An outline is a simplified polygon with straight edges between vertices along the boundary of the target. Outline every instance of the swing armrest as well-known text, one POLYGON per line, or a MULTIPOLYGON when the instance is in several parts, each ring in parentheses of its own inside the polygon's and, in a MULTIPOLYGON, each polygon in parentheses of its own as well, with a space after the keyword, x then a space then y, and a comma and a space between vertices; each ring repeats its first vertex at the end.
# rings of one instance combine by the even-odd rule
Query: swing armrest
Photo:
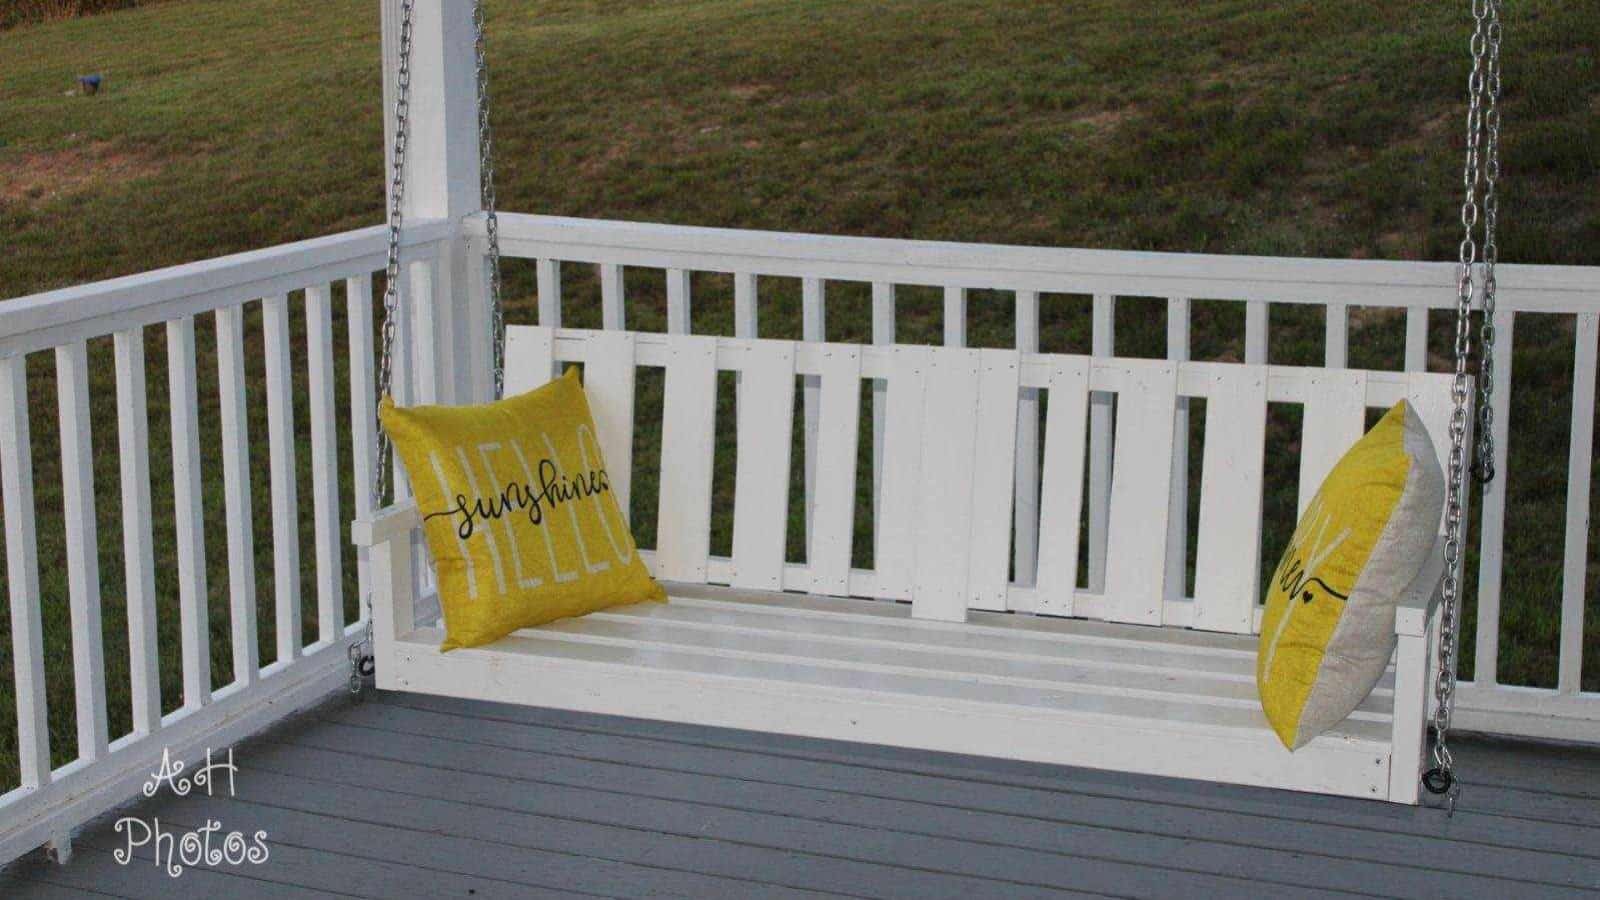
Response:
POLYGON ((414 500, 408 498, 355 520, 351 527, 352 541, 356 546, 368 548, 389 542, 398 537, 408 536, 421 523, 414 500))
POLYGON ((1434 610, 1441 597, 1441 589, 1444 567, 1443 537, 1435 545, 1417 576, 1403 594, 1396 610, 1395 631, 1397 635, 1420 637, 1425 636, 1434 610))

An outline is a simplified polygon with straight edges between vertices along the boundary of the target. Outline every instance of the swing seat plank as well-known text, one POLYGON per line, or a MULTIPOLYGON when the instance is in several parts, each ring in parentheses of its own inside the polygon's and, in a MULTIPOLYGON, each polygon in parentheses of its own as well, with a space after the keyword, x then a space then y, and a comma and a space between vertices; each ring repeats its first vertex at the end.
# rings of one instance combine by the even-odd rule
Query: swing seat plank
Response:
MULTIPOLYGON (((1449 376, 1385 372, 1328 378, 1325 370, 891 346, 858 347, 778 341, 515 328, 509 341, 508 384, 535 385, 569 361, 608 375, 588 380, 591 406, 610 422, 601 443, 633 441, 616 410, 635 411, 630 367, 663 367, 667 387, 658 550, 640 552, 669 589, 669 603, 624 607, 519 632, 486 646, 441 653, 439 622, 414 619, 416 509, 407 501, 357 523, 356 542, 372 547, 376 578, 375 648, 380 688, 482 700, 1415 803, 1422 756, 1428 648, 1442 559, 1437 552, 1395 617, 1399 646, 1393 667, 1359 710, 1294 754, 1283 749, 1261 714, 1254 681, 1259 586, 1260 522, 1267 403, 1341 411, 1339 429, 1308 423, 1305 438, 1344 433, 1353 412, 1409 398, 1432 430, 1448 415, 1449 376), (1077 546, 1041 541, 1039 574, 997 574, 1010 545, 993 534, 1012 514, 991 492, 1010 483, 1015 445, 987 432, 1015 427, 1014 403, 1024 388, 1041 389, 1048 409, 1040 535, 1078 535, 1088 391, 1112 395, 1117 413, 1108 577, 1101 591, 1080 586, 1077 546), (740 503, 745 491, 781 504, 785 479, 751 457, 790 445, 796 375, 819 377, 830 464, 818 466, 809 563, 785 562, 783 517, 766 504, 740 503), (1208 400, 1194 599, 1166 583, 1165 517, 1177 401, 1184 397, 1208 400), (889 547, 884 571, 849 566, 846 523, 856 520, 854 458, 862 379, 885 379, 888 401, 878 547, 889 547), (737 460, 733 557, 712 556, 709 543, 715 371, 740 373, 737 460)), ((1337 458, 1337 450, 1317 447, 1307 459, 1337 458)))

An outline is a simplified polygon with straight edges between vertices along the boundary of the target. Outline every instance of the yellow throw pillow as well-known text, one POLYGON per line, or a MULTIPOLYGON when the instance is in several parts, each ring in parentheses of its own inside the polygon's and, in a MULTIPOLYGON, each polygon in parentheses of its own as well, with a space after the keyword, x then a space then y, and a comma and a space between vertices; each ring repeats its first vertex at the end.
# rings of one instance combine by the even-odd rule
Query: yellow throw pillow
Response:
POLYGON ((387 396, 380 405, 380 418, 407 472, 424 524, 425 538, 435 566, 446 633, 441 650, 484 645, 516 630, 623 604, 665 600, 665 593, 644 567, 609 482, 587 400, 574 368, 564 376, 527 393, 484 405, 396 407, 387 396))
POLYGON ((1445 484, 1430 438, 1418 415, 1403 401, 1392 408, 1332 469, 1303 515, 1269 585, 1258 653, 1257 682, 1265 716, 1286 747, 1295 750, 1344 719, 1364 701, 1385 672, 1395 647, 1395 611, 1401 597, 1419 573, 1435 545, 1444 499, 1445 484))

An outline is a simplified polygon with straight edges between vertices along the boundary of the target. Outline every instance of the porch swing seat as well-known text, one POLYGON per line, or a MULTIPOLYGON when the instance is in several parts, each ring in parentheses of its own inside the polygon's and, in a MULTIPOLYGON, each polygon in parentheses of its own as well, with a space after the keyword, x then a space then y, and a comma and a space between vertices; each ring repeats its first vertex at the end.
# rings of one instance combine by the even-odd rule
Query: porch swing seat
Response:
POLYGON ((669 603, 622 607, 515 633, 489 645, 441 653, 415 506, 405 499, 355 524, 354 537, 371 554, 375 665, 380 688, 590 712, 1416 803, 1423 758, 1431 625, 1444 561, 1436 551, 1395 617, 1398 647, 1392 669, 1353 716, 1293 754, 1281 747, 1261 712, 1254 682, 1269 402, 1303 407, 1298 494, 1302 508, 1339 455, 1362 433, 1368 411, 1407 398, 1434 435, 1444 436, 1452 399, 1450 375, 1052 355, 945 347, 851 345, 513 326, 507 332, 507 392, 536 387, 567 363, 580 363, 614 491, 626 511, 632 485, 636 372, 651 367, 665 369, 656 547, 640 554, 669 591, 669 603), (1041 391, 1047 414, 1037 521, 1038 570, 1013 573, 1012 521, 1020 390, 1041 391), (1177 412, 1186 397, 1205 401, 1192 593, 1186 584, 1188 548, 1169 537, 1169 516, 1184 514, 1187 486, 1174 490, 1177 412), (718 372, 737 372, 731 555, 710 552, 718 372), (814 431, 804 436, 811 468, 805 563, 786 559, 796 377, 816 396, 814 431), (1085 488, 1091 408, 1114 413, 1109 502, 1098 511, 1085 488), (1103 514, 1104 527, 1103 583, 1081 588, 1080 522, 1103 514), (873 491, 858 491, 857 457, 863 441, 879 452, 873 491), (852 567, 856 523, 872 521, 871 568, 852 567), (875 429, 861 435, 863 381, 881 398, 875 429))

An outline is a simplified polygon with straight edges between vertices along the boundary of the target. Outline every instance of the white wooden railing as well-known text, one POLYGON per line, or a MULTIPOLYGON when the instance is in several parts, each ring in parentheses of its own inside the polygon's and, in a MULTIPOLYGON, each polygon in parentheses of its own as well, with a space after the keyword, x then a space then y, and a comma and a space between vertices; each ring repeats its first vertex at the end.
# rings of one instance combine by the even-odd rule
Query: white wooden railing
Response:
MULTIPOLYGON (((1115 353, 1114 312, 1117 297, 1166 298, 1166 354, 1175 361, 1190 358, 1190 305, 1197 301, 1227 301, 1243 306, 1243 362, 1268 363, 1270 307, 1274 304, 1314 305, 1325 313, 1324 366, 1341 369, 1347 364, 1351 307, 1404 310, 1404 352, 1396 367, 1415 372, 1427 368, 1429 317, 1453 315, 1455 266, 1448 263, 1329 260, 1038 248, 821 236, 505 214, 499 219, 503 254, 535 260, 540 325, 561 325, 561 263, 597 265, 602 328, 625 328, 624 267, 664 271, 667 330, 689 331, 692 272, 731 273, 735 337, 759 337, 758 277, 775 276, 800 280, 804 340, 824 340, 829 282, 871 284, 871 340, 879 344, 895 343, 895 302, 897 286, 930 286, 943 291, 943 341, 957 346, 966 344, 968 291, 997 290, 1012 293, 1016 349, 1039 351, 1041 293, 1090 297, 1093 355, 1115 353)), ((1499 272, 1494 417, 1496 468, 1501 474, 1482 491, 1476 635, 1475 678, 1461 685, 1456 723, 1461 727, 1508 734, 1600 742, 1600 693, 1581 690, 1596 380, 1597 327, 1600 323, 1600 267, 1501 265, 1499 272), (1514 334, 1517 317, 1530 312, 1574 317, 1575 353, 1561 592, 1548 603, 1560 609, 1558 682, 1553 689, 1501 684, 1498 671, 1507 482, 1518 477, 1507 465, 1514 334)), ((1014 558, 1018 580, 1026 584, 1038 566, 1038 434, 1037 393, 1024 389, 1018 430, 1014 558)), ((1103 396, 1091 411, 1089 464, 1088 575, 1091 591, 1103 583, 1111 477, 1112 406, 1103 396)), ((1169 565, 1185 565, 1188 449, 1181 440, 1175 452, 1169 565)), ((804 396, 807 512, 817 451, 818 387, 808 383, 804 396)), ((874 397, 874 490, 881 476, 883 397, 881 385, 874 397)), ((482 221, 470 218, 466 226, 476 252, 482 253, 482 221)), ((1178 434, 1187 433, 1188 409, 1179 408, 1178 434)), ((1182 589, 1182 568, 1166 581, 1182 589)))
MULTIPOLYGON (((0 303, 0 470, 20 767, 0 803, 0 862, 52 839, 133 794, 167 750, 184 759, 241 737, 343 685, 346 647, 362 624, 344 622, 343 546, 347 521, 367 511, 373 449, 373 278, 384 262, 384 230, 363 230, 0 303), (133 728, 126 735, 109 735, 94 473, 113 466, 120 481, 133 728), (31 423, 44 417, 30 398, 29 356, 53 352, 66 539, 60 559, 41 560, 36 523, 57 510, 35 510, 31 423), (172 522, 154 516, 149 457, 144 328, 165 328, 174 501, 172 522), (51 747, 43 614, 64 605, 69 610, 76 753, 51 747), (233 684, 212 687, 209 602, 206 533, 224 533, 233 684), (264 667, 257 657, 254 503, 270 502, 275 660, 264 667), (92 440, 92 344, 113 344, 117 443, 92 440), (179 646, 157 644, 156 526, 173 537, 179 646), (267 434, 248 433, 246 363, 256 353, 265 354, 267 434), (317 640, 301 646, 301 567, 315 569, 317 640), (216 377, 196 367, 196 321, 207 315, 216 323, 216 377), (348 365, 349 469, 339 462, 335 384, 348 365), (209 520, 203 500, 202 456, 221 468, 222 516, 209 520), (300 509, 295 456, 302 437, 311 454, 312 506, 300 509), (159 677, 161 658, 181 660, 181 697, 163 697, 159 677), (348 347, 334 347, 335 285, 343 285, 348 347), (63 595, 41 593, 41 564, 66 570, 63 595), (246 339, 245 310, 259 302, 263 321, 259 347, 246 339), (252 497, 249 472, 266 464, 270 498, 252 497), (303 391, 310 414, 308 435, 297 434, 292 407, 303 391), (200 397, 217 390, 217 423, 203 428, 200 397), (305 381, 297 379, 295 324, 304 321, 305 381), (355 485, 351 509, 338 504, 340 484, 355 485), (301 534, 308 529, 313 551, 300 559, 301 534)), ((562 264, 593 264, 597 271, 600 326, 626 327, 625 266, 664 271, 667 330, 690 331, 691 272, 731 273, 735 336, 759 336, 758 275, 799 280, 804 339, 825 339, 828 285, 841 280, 871 284, 871 340, 894 342, 896 286, 932 286, 943 291, 943 340, 965 344, 969 290, 995 288, 1014 297, 1015 347, 1031 353, 1040 349, 1040 294, 1083 294, 1092 314, 1092 353, 1113 355, 1117 297, 1165 297, 1169 357, 1188 358, 1192 301, 1242 304, 1244 361, 1268 361, 1270 304, 1312 304, 1326 311, 1325 365, 1345 365, 1351 306, 1405 309, 1404 370, 1426 368, 1428 312, 1450 307, 1453 270, 1448 264, 1342 261, 1046 249, 752 232, 504 214, 500 227, 505 256, 535 261, 540 325, 560 324, 562 264)), ((1476 681, 1462 686, 1459 725, 1480 730, 1600 741, 1600 694, 1580 690, 1600 283, 1599 268, 1503 266, 1500 292, 1496 434, 1501 473, 1483 494, 1476 681), (1507 479, 1508 407, 1516 317, 1532 312, 1575 316, 1576 355, 1561 596, 1559 682, 1553 690, 1499 684, 1496 671, 1507 479)), ((482 221, 423 221, 407 227, 408 300, 397 353, 397 394, 411 399, 482 394, 488 375, 473 342, 483 337, 484 319, 450 320, 482 305, 448 297, 451 283, 481 291, 480 266, 452 267, 482 259, 482 221)), ((1026 388, 1019 399, 1015 564, 1018 584, 1030 584, 1037 565, 1039 399, 1026 388)), ((1104 579, 1113 408, 1104 402, 1093 410, 1090 438, 1089 571, 1092 586, 1104 579)), ((814 481, 819 403, 816 384, 805 387, 807 485, 814 481)), ((1187 547, 1186 515, 1173 515, 1170 540, 1187 547)), ((1174 485, 1187 485, 1185 443, 1179 441, 1174 485)), ((875 448, 882 448, 882 394, 873 403, 875 448)))
MULTIPOLYGON (((65 850, 67 830, 134 795, 166 754, 190 761, 323 697, 346 681, 346 646, 365 625, 345 622, 343 560, 348 521, 370 505, 368 489, 355 489, 356 508, 339 508, 339 483, 369 484, 373 454, 372 273, 384 267, 386 230, 376 227, 0 303, 0 481, 14 674, 18 770, 5 779, 16 787, 0 797, 0 864, 48 840, 65 850), (104 467, 118 471, 132 728, 126 735, 109 734, 100 560, 95 473, 104 467), (36 509, 32 431, 42 416, 30 401, 29 356, 53 351, 64 509, 36 509), (46 614, 68 607, 76 752, 53 747, 46 681, 46 614), (144 329, 164 327, 173 479, 171 485, 152 485, 144 329), (233 682, 214 688, 209 599, 222 593, 207 580, 206 535, 224 533, 233 682), (258 658, 256 609, 257 573, 252 507, 270 501, 275 659, 263 667, 258 658), (91 346, 109 338, 114 359, 115 452, 91 433, 91 346), (298 391, 308 397, 312 509, 298 509, 294 405, 298 391), (339 471, 335 358, 348 359, 352 471, 339 471), (159 609, 158 567, 175 572, 179 646, 158 646, 159 609), (246 360, 265 354, 267 434, 249 435, 247 410, 264 399, 247 395, 246 360), (301 567, 315 569, 317 639, 301 641, 301 567), (223 515, 207 517, 201 448, 213 463, 220 452, 223 515), (208 316, 214 320, 216 375, 197 367, 196 322, 208 316), (65 525, 65 550, 40 560, 39 524, 56 516, 65 525), (334 284, 345 286, 349 348, 333 346, 334 284), (161 695, 161 659, 181 661, 181 697, 161 695), (306 382, 296 384, 293 318, 303 321, 306 382), (250 473, 264 465, 270 471, 270 498, 251 497, 250 473), (246 341, 245 314, 250 304, 261 305, 260 344, 246 341), (151 490, 171 490, 173 517, 157 519, 151 490), (216 422, 202 416, 202 394, 216 390, 216 422), (314 530, 312 559, 300 559, 301 528, 314 530), (67 590, 45 590, 63 566, 67 590)), ((408 230, 408 257, 420 280, 456 229, 445 223, 424 223, 408 230)), ((35 365, 34 389, 51 376, 35 365)))

